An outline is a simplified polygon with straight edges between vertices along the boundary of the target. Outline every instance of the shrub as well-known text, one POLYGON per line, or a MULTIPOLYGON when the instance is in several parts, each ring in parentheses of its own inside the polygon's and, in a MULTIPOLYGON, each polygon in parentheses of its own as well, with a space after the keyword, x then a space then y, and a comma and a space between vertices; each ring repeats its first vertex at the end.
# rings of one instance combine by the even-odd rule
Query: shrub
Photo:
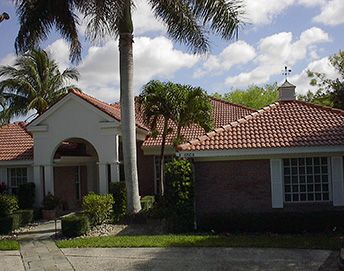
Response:
POLYGON ((82 207, 85 212, 88 216, 92 225, 102 224, 103 223, 110 218, 111 215, 114 202, 113 196, 111 194, 101 195, 90 193, 83 198, 82 203, 82 207))
POLYGON ((200 230, 205 231, 215 230, 217 232, 260 232, 283 233, 294 233, 317 232, 330 232, 335 231, 343 233, 344 231, 344 211, 320 211, 318 212, 310 212, 306 213, 300 212, 289 212, 267 213, 237 213, 215 214, 203 214, 198 216, 198 225, 200 230))
POLYGON ((14 230, 19 228, 20 224, 20 218, 18 214, 13 214, 8 216, 0 218, 0 234, 6 235, 10 233, 14 230))
POLYGON ((20 226, 24 226, 32 222, 33 221, 34 211, 31 209, 27 209, 23 210, 18 210, 14 213, 17 214, 18 214, 20 218, 20 226))
POLYGON ((80 214, 74 214, 76 215, 72 215, 62 218, 61 222, 62 234, 67 237, 75 237, 80 236, 85 234, 90 230, 90 226, 88 217, 86 215, 80 214))
POLYGON ((43 209, 46 210, 54 210, 59 206, 61 202, 59 198, 53 195, 50 192, 44 197, 43 202, 43 209))
POLYGON ((33 208, 33 205, 35 201, 35 184, 31 182, 27 183, 25 183, 20 185, 18 189, 18 200, 20 209, 29 209, 33 208))
POLYGON ((12 214, 19 208, 18 205, 18 201, 16 197, 12 195, 0 195, 0 217, 3 217, 8 216, 12 214))
POLYGON ((110 192, 113 196, 114 201, 113 208, 113 212, 114 222, 118 222, 121 218, 123 218, 126 213, 126 189, 125 182, 117 182, 115 183, 111 183, 109 189, 110 192))
POLYGON ((142 210, 148 210, 152 208, 153 208, 153 206, 155 202, 155 197, 153 196, 143 196, 145 197, 141 198, 141 202, 142 210))
POLYGON ((165 169, 165 180, 166 184, 165 201, 166 210, 165 214, 167 214, 168 225, 170 226, 172 231, 177 232, 184 232, 191 231, 193 228, 194 217, 193 198, 192 169, 191 163, 185 160, 176 160, 176 159, 166 164, 165 169))

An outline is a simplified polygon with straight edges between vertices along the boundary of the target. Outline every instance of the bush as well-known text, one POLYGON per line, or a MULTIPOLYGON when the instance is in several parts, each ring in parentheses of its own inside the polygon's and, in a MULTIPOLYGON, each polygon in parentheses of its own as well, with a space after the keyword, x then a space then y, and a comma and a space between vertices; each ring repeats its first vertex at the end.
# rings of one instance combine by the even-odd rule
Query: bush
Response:
POLYGON ((4 217, 8 216, 12 214, 19 208, 18 203, 18 201, 16 197, 12 195, 0 195, 0 217, 4 217))
POLYGON ((32 222, 33 221, 34 211, 31 209, 27 209, 23 210, 18 210, 14 213, 17 214, 18 214, 20 218, 20 226, 24 226, 32 222))
POLYGON ((25 183, 20 185, 18 189, 18 196, 19 208, 22 209, 32 209, 35 201, 35 184, 31 182, 27 183, 25 183))
POLYGON ((206 231, 214 230, 217 232, 251 232, 292 233, 321 232, 330 232, 334 231, 344 233, 344 211, 327 211, 325 212, 310 212, 306 213, 296 212, 260 213, 237 213, 215 214, 203 214, 198 216, 198 226, 199 230, 206 231))
POLYGON ((153 206, 155 202, 155 197, 153 196, 143 196, 145 197, 141 198, 141 202, 142 210, 148 210, 152 208, 153 208, 153 206))
POLYGON ((111 217, 112 210, 114 202, 114 198, 111 194, 101 195, 90 193, 83 198, 82 203, 82 207, 85 212, 88 216, 92 225, 102 224, 103 223, 111 217))
POLYGON ((124 182, 117 182, 115 183, 111 183, 109 189, 110 192, 113 196, 114 201, 113 208, 113 212, 114 222, 117 222, 126 215, 126 187, 124 182))
POLYGON ((46 210, 54 210, 59 206, 61 202, 59 198, 53 195, 50 192, 44 197, 43 202, 43 209, 46 210))
POLYGON ((0 234, 6 235, 10 233, 14 230, 19 228, 20 224, 20 216, 17 214, 13 214, 8 216, 0 218, 0 234))
POLYGON ((193 193, 192 172, 192 168, 191 163, 185 160, 177 160, 175 159, 165 165, 165 180, 166 184, 165 201, 167 220, 168 224, 171 228, 169 229, 175 232, 185 232, 193 230, 194 214, 193 200, 194 198, 193 193))
POLYGON ((85 234, 90 230, 90 226, 88 217, 86 215, 80 214, 74 214, 76 215, 72 215, 62 218, 61 222, 62 234, 67 237, 75 237, 80 236, 85 234))

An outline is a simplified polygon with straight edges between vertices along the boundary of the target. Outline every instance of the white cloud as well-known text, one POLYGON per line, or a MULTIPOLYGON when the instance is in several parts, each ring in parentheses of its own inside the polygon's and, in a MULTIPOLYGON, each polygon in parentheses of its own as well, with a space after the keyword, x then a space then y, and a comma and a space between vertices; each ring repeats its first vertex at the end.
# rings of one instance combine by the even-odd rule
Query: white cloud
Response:
POLYGON ((268 24, 272 22, 274 18, 287 8, 295 3, 295 0, 271 1, 261 0, 244 0, 245 14, 249 22, 255 24, 255 25, 260 24, 268 24))
POLYGON ((309 52, 313 52, 313 56, 317 44, 330 41, 327 33, 320 29, 315 27, 313 27, 303 32, 302 32, 299 39, 293 42, 293 36, 291 32, 283 32, 272 35, 262 39, 259 43, 257 51, 258 55, 254 61, 257 65, 254 69, 248 72, 244 72, 232 77, 228 77, 225 82, 227 85, 234 86, 241 86, 264 83, 268 82, 271 76, 282 73, 280 72, 284 65, 292 66, 307 57, 309 52))
POLYGON ((256 55, 255 49, 247 43, 243 41, 238 41, 233 43, 228 46, 218 55, 210 55, 205 62, 202 67, 194 72, 193 77, 198 78, 210 72, 216 72, 220 73, 226 70, 228 70, 232 67, 236 65, 245 64, 254 58, 256 55))
MULTIPOLYGON (((198 57, 193 55, 184 53, 174 48, 172 42, 166 38, 161 36, 155 38, 139 37, 135 39, 134 48, 134 87, 137 94, 142 85, 154 78, 160 77, 164 79, 171 79, 177 70, 184 68, 190 68, 197 63, 198 57)), ((111 102, 119 98, 119 55, 117 42, 108 42, 102 47, 93 47, 89 48, 87 55, 78 68, 81 74, 80 82, 78 84, 82 89, 100 99, 111 102)))
POLYGON ((45 49, 50 56, 56 61, 59 66, 59 69, 62 71, 69 67, 70 66, 69 55, 69 46, 66 41, 62 39, 57 40, 51 44, 45 49))
POLYGON ((314 19, 315 22, 324 23, 322 24, 329 25, 336 25, 343 24, 344 22, 344 1, 342 0, 331 0, 326 2, 326 4, 323 4, 321 9, 321 13, 317 16, 314 19))
POLYGON ((324 73, 328 78, 333 79, 338 78, 339 76, 338 72, 336 70, 330 63, 328 57, 326 57, 312 62, 299 74, 289 77, 289 81, 296 85, 296 92, 299 94, 306 94, 308 90, 314 91, 318 88, 313 86, 309 85, 310 80, 307 75, 307 71, 310 70, 310 71, 324 73))
POLYGON ((5 57, 0 60, 0 65, 6 66, 7 65, 12 65, 14 64, 16 59, 16 55, 14 54, 7 54, 5 57))
MULTIPOLYGON (((162 34, 165 33, 165 28, 164 24, 156 19, 152 11, 151 7, 146 0, 139 0, 135 2, 135 7, 132 12, 133 23, 134 29, 134 34, 138 36, 148 33, 162 34)), ((85 34, 87 27, 88 19, 83 19, 83 14, 78 14, 79 18, 81 19, 78 27, 78 31, 83 35, 85 34)), ((113 38, 111 37, 105 37, 105 42, 113 38)))

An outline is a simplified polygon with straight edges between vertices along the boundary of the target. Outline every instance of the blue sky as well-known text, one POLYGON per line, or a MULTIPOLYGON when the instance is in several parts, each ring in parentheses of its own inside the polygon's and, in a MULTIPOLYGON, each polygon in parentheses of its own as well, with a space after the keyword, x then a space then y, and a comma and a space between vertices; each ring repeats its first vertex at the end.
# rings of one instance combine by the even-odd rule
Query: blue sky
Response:
MULTIPOLYGON (((343 27, 344 23, 344 0, 244 0, 245 6, 245 19, 248 23, 239 30, 239 40, 223 41, 216 37, 211 38, 211 52, 205 56, 196 56, 187 51, 185 47, 170 40, 165 34, 164 26, 153 17, 148 6, 144 0, 136 0, 137 9, 134 13, 135 41, 134 48, 135 65, 134 84, 136 93, 139 93, 143 85, 151 79, 169 80, 203 87, 210 93, 217 92, 224 93, 237 88, 245 88, 253 84, 263 85, 269 83, 280 82, 284 79, 280 72, 286 64, 293 70, 288 80, 297 85, 297 93, 304 93, 310 88, 305 71, 309 69, 326 73, 331 77, 335 77, 336 73, 328 63, 328 56, 338 52, 344 43, 343 27)), ((83 46, 83 59, 77 66, 81 74, 81 80, 77 83, 83 91, 105 101, 112 102, 119 99, 118 50, 117 41, 109 38, 100 44, 92 44, 84 39, 85 22, 82 22, 79 28, 83 46)), ((19 26, 12 0, 2 0, 0 4, 0 12, 6 11, 10 14, 11 19, 0 24, 0 65, 12 64, 15 58, 14 42, 19 26)), ((68 45, 56 32, 51 32, 49 38, 41 44, 41 48, 46 48, 58 62, 62 70, 72 65, 68 59, 68 45)))

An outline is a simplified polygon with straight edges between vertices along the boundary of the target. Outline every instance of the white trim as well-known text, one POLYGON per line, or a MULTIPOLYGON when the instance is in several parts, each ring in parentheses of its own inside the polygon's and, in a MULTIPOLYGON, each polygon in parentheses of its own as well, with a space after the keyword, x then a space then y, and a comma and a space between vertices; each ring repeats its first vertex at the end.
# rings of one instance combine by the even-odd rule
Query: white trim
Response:
POLYGON ((333 204, 335 206, 344 206, 344 193, 343 172, 343 157, 341 156, 332 156, 331 159, 332 186, 333 186, 332 190, 333 204))
POLYGON ((120 126, 119 121, 115 121, 105 122, 101 121, 100 123, 99 121, 99 128, 102 129, 107 129, 118 128, 120 126))
POLYGON ((44 132, 48 131, 48 125, 38 125, 36 126, 30 127, 30 131, 33 132, 44 132))
POLYGON ((271 194, 272 208, 283 208, 284 204, 284 201, 283 176, 282 159, 271 159, 270 162, 271 182, 271 194))
POLYGON ((304 147, 299 147, 277 148, 266 148, 244 149, 223 150, 209 151, 181 151, 177 153, 177 156, 187 158, 208 158, 217 157, 217 159, 224 159, 228 157, 235 157, 236 159, 241 156, 244 157, 251 156, 253 160, 257 156, 261 157, 265 155, 271 157, 271 155, 283 155, 284 158, 287 153, 288 156, 292 155, 307 154, 313 154, 319 156, 320 152, 322 155, 327 154, 334 154, 332 153, 344 154, 344 145, 338 145, 336 146, 326 146, 304 147))
POLYGON ((33 166, 33 160, 11 160, 7 161, 0 161, 0 166, 18 166, 22 165, 29 166, 33 166))
POLYGON ((56 111, 68 101, 72 99, 82 104, 103 117, 107 120, 111 122, 115 119, 93 105, 84 100, 80 97, 72 93, 69 93, 45 112, 34 120, 27 126, 27 130, 30 131, 34 131, 30 129, 38 125, 44 120, 54 113, 56 111))

